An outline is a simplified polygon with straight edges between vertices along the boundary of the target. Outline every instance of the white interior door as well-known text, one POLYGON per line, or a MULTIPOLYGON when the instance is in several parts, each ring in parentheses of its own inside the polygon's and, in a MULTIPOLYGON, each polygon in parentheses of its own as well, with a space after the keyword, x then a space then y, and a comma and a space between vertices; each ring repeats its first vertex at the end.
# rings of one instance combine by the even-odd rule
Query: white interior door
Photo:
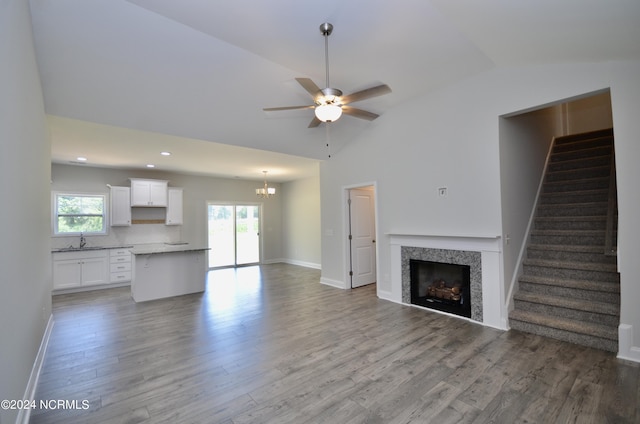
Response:
POLYGON ((371 189, 350 189, 349 194, 350 218, 351 270, 351 283, 352 288, 358 287, 376 282, 376 264, 374 191, 371 189))

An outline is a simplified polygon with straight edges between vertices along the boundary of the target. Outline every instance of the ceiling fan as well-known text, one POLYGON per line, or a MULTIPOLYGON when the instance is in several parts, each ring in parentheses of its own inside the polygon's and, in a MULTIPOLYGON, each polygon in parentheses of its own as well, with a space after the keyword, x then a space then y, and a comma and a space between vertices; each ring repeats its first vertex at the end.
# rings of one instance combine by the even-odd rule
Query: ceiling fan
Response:
POLYGON ((297 82, 313 97, 314 105, 278 107, 270 108, 264 108, 263 111, 275 111, 305 109, 314 109, 315 116, 307 128, 313 128, 319 126, 321 122, 335 122, 343 113, 347 115, 371 121, 377 118, 379 115, 371 112, 349 106, 349 104, 370 98, 386 94, 391 92, 390 87, 385 84, 376 86, 349 94, 344 96, 341 90, 330 87, 329 78, 328 49, 328 38, 333 29, 333 25, 329 23, 324 23, 320 25, 320 31, 325 39, 326 88, 320 89, 310 78, 296 78, 297 82))

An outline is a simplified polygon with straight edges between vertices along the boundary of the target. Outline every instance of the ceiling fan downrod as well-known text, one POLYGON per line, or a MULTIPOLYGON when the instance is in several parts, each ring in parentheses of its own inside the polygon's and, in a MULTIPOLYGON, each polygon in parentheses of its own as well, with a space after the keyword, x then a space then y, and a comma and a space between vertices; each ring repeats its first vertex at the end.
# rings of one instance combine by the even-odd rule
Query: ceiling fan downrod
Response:
POLYGON ((326 88, 330 88, 329 71, 329 67, 328 44, 328 38, 331 34, 333 30, 333 25, 329 23, 322 23, 319 28, 321 33, 325 39, 325 58, 326 80, 326 88))

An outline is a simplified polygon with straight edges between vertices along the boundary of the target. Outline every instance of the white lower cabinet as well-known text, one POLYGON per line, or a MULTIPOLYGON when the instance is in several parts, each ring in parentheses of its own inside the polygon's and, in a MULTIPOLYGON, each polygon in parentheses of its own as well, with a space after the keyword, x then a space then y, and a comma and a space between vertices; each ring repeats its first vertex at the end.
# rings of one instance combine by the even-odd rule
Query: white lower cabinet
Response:
POLYGON ((110 283, 127 282, 131 282, 131 254, 128 248, 121 248, 119 249, 111 249, 109 254, 110 256, 110 283))
POLYGON ((108 283, 108 255, 106 250, 97 250, 99 251, 81 252, 65 252, 55 253, 52 261, 53 267, 53 289, 59 289, 78 288, 88 286, 104 284, 108 283))

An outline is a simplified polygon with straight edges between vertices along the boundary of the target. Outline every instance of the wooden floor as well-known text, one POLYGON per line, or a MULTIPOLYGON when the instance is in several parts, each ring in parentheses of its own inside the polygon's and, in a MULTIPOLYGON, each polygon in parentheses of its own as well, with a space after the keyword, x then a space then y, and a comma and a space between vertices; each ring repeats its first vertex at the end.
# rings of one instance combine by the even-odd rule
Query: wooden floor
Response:
POLYGON ((127 288, 54 296, 55 325, 37 391, 37 399, 77 401, 79 409, 33 410, 31 423, 428 423, 640 423, 640 366, 617 360, 613 354, 514 331, 504 332, 447 316, 377 299, 374 285, 347 291, 319 285, 319 271, 290 265, 276 264, 210 272, 206 293, 138 304, 134 303, 127 288), (89 409, 81 409, 85 400, 89 409))

